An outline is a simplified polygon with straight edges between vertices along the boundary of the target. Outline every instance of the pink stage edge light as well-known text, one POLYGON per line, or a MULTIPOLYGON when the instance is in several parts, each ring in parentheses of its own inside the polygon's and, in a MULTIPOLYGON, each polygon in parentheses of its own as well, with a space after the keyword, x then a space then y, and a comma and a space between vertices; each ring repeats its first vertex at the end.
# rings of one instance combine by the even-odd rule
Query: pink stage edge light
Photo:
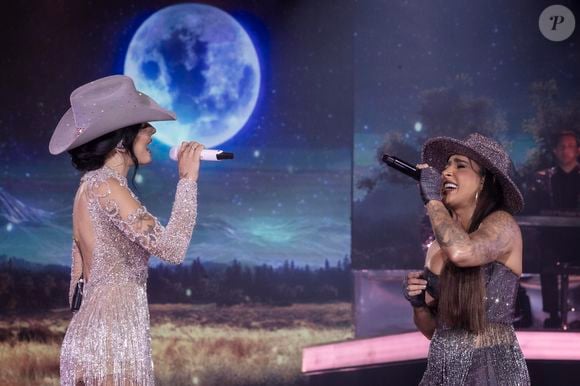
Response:
MULTIPOLYGON (((334 370, 345 370, 359 367, 415 360, 426 359, 430 341, 418 332, 408 333, 347 341, 303 348, 302 373, 313 373, 334 370)), ((526 331, 517 331, 516 334, 526 360, 580 360, 580 333, 564 332, 526 331)))

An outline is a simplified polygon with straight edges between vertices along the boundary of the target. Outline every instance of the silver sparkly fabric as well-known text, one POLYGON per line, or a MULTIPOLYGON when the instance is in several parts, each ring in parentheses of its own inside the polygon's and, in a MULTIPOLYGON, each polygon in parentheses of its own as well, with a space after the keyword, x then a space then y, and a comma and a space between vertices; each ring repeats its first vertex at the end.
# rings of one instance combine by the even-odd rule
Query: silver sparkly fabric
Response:
POLYGON ((464 140, 460 140, 449 137, 437 137, 430 139, 423 145, 422 154, 422 158, 423 162, 428 164, 439 171, 443 171, 450 156, 457 154, 463 155, 475 161, 488 170, 498 179, 502 188, 503 202, 504 209, 513 214, 520 212, 523 208, 524 204, 524 199, 518 187, 513 178, 514 170, 512 162, 508 154, 500 143, 491 138, 482 135, 478 133, 474 133, 467 136, 464 140))
POLYGON ((464 385, 476 386, 492 385, 513 386, 530 385, 528 370, 512 325, 518 282, 518 277, 502 263, 494 262, 483 267, 486 284, 486 312, 488 327, 482 333, 476 334, 460 329, 450 329, 439 323, 430 345, 427 368, 419 385, 424 386, 443 385, 447 386, 464 385))
MULTIPOLYGON (((149 314, 146 291, 149 257, 154 255, 169 263, 179 263, 183 261, 195 225, 197 212, 197 183, 186 178, 179 181, 170 219, 165 229, 140 203, 127 186, 126 179, 107 167, 85 174, 80 183, 86 183, 88 207, 95 239, 90 275, 85 284, 82 304, 71 320, 62 345, 60 361, 61 385, 75 385, 80 382, 84 385, 154 385, 154 380, 151 353, 149 314), (124 218, 121 214, 128 193, 140 206, 124 218)), ((71 272, 71 291, 80 276, 80 250, 73 242, 73 264, 71 272)))

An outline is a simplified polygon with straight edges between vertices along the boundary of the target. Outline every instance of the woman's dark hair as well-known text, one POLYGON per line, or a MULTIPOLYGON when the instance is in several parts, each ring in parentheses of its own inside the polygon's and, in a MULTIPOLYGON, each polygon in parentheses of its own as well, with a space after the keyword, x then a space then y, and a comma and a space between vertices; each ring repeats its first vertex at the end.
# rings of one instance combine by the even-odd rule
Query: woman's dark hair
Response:
POLYGON ((122 146, 129 154, 135 166, 132 178, 133 186, 136 173, 139 166, 138 160, 133 150, 133 143, 138 133, 144 124, 134 124, 103 135, 89 142, 68 151, 71 156, 71 160, 74 167, 80 171, 85 172, 101 168, 104 164, 107 157, 116 146, 122 141, 122 146))
MULTIPOLYGON (((459 267, 447 260, 442 270, 440 280, 440 297, 438 305, 438 314, 444 324, 452 328, 459 328, 474 332, 480 332, 486 328, 487 324, 486 316, 485 287, 481 267, 459 267)), ((501 185, 495 176, 482 168, 480 173, 484 179, 484 185, 478 197, 475 210, 469 226, 468 233, 476 231, 484 219, 493 212, 503 207, 503 197, 501 185)))

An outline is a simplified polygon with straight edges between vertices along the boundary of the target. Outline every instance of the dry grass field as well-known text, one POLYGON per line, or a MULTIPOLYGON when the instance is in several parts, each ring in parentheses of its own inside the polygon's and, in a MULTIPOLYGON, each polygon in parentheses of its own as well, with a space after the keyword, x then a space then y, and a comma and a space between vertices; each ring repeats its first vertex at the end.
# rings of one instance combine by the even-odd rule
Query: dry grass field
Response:
MULTIPOLYGON (((217 307, 213 305, 151 305, 152 342, 157 386, 199 385, 240 386, 301 385, 306 383, 300 373, 301 351, 304 346, 352 338, 350 303, 337 303, 333 304, 300 304, 287 307, 273 307, 258 305, 244 305, 229 307, 217 307)), ((58 385, 58 361, 60 344, 71 314, 65 310, 56 310, 42 315, 6 316, 0 318, 0 385, 58 385)))

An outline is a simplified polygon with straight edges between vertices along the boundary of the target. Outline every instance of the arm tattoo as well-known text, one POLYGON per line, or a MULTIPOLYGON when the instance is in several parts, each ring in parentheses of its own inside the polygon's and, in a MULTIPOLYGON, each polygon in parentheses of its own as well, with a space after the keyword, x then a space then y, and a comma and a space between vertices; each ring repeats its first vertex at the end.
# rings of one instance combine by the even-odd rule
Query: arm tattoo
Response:
POLYGON ((514 243, 520 236, 519 229, 512 217, 508 213, 501 211, 494 212, 486 218, 477 231, 469 234, 456 222, 452 218, 442 203, 433 201, 426 205, 435 236, 440 246, 455 263, 462 266, 476 266, 485 264, 495 260, 510 252, 514 243))
POLYGON ((454 221, 445 207, 440 201, 430 201, 427 206, 428 213, 435 236, 439 244, 443 248, 448 248, 451 246, 455 246, 459 247, 469 242, 469 235, 461 227, 458 223, 454 221))

